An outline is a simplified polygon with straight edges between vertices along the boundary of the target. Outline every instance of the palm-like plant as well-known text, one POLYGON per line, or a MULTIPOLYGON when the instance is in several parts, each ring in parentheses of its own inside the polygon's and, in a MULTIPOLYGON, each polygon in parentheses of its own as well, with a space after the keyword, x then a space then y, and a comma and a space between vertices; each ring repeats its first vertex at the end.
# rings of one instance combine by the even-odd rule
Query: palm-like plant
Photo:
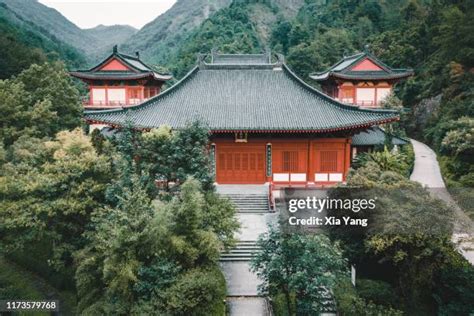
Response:
POLYGON ((385 146, 383 151, 376 151, 369 153, 363 153, 358 155, 354 163, 355 167, 364 165, 370 161, 375 163, 379 166, 382 171, 391 171, 407 176, 409 171, 408 159, 407 155, 401 152, 397 152, 391 151, 385 146))

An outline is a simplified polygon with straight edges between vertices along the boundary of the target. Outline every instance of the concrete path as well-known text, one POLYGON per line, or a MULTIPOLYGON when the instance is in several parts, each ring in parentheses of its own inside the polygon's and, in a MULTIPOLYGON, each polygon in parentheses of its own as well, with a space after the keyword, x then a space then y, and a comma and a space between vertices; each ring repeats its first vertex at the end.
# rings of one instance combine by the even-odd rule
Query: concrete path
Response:
MULTIPOLYGON (((227 308, 231 316, 262 316, 267 315, 267 308, 265 298, 259 296, 258 287, 262 282, 254 273, 250 271, 250 263, 247 261, 225 261, 220 263, 221 269, 226 280, 227 288, 227 308)), ((278 217, 276 213, 250 213, 246 212, 236 214, 241 226, 240 230, 236 234, 236 239, 240 241, 256 241, 260 235, 266 232, 269 224, 276 223, 278 217)), ((218 193, 225 195, 264 195, 268 194, 268 185, 217 185, 216 188, 218 193)))
POLYGON ((411 139, 415 154, 415 162, 413 171, 409 179, 421 183, 432 195, 446 202, 455 212, 455 224, 454 228, 453 241, 466 259, 474 266, 474 226, 473 222, 456 203, 446 188, 437 159, 436 154, 431 148, 424 144, 415 140, 411 139))
POLYGON ((267 315, 265 298, 260 297, 256 297, 252 298, 227 298, 227 305, 229 308, 230 315, 241 316, 263 316, 267 315))
POLYGON ((258 291, 258 287, 261 283, 260 279, 252 272, 250 271, 250 267, 249 262, 239 262, 235 261, 233 262, 222 262, 220 263, 222 271, 226 280, 227 288, 227 295, 232 297, 239 296, 250 296, 255 297, 259 295, 258 291))
POLYGON ((441 173, 435 152, 430 148, 426 145, 422 143, 415 140, 411 139, 415 154, 415 163, 413 171, 409 179, 420 183, 424 186, 428 188, 445 188, 445 184, 443 179, 441 173))
POLYGON ((268 229, 268 225, 275 224, 277 223, 278 218, 276 213, 266 213, 262 214, 246 213, 238 213, 237 217, 239 220, 241 226, 239 231, 236 235, 236 239, 243 241, 256 241, 261 234, 265 233, 268 229))

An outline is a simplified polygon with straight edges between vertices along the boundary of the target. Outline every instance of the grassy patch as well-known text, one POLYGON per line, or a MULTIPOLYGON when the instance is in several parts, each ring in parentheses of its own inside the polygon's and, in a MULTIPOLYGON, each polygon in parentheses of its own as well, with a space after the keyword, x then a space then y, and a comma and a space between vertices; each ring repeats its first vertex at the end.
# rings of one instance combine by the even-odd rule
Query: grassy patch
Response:
MULTIPOLYGON (((41 300, 46 298, 31 282, 32 276, 27 272, 23 271, 3 258, 4 257, 0 257, 0 299, 13 300, 41 300)), ((49 315, 49 313, 43 312, 27 312, 23 313, 18 313, 18 315, 49 315)))
POLYGON ((474 221, 474 188, 470 188, 466 187, 465 188, 454 186, 448 186, 448 190, 451 195, 461 209, 463 209, 466 214, 474 221))
MULTIPOLYGON (((67 314, 74 314, 75 298, 74 293, 63 291, 64 292, 59 292, 45 281, 30 271, 26 270, 0 256, 0 299, 40 300, 51 299, 60 300, 60 308, 67 314)), ((19 315, 50 315, 49 313, 35 312, 28 312, 27 314, 23 313, 19 313, 19 315)))

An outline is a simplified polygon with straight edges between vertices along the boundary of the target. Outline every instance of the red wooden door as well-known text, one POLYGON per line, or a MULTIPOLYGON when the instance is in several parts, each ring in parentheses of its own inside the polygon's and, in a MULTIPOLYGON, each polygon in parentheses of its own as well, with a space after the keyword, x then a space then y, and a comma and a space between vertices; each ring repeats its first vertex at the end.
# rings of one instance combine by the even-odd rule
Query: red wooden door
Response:
POLYGON ((265 167, 265 145, 236 144, 230 145, 218 145, 216 149, 217 160, 216 163, 216 174, 217 182, 223 184, 260 184, 266 182, 265 167))

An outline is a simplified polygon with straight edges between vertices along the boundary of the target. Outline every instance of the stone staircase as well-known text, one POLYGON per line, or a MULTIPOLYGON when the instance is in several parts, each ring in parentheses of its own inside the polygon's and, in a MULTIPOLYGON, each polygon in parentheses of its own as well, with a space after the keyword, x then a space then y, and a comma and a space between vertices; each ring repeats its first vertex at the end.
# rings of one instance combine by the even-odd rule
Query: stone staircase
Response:
POLYGON ((250 260, 261 249, 256 245, 256 241, 259 235, 266 232, 268 222, 274 218, 275 214, 270 212, 268 200, 268 185, 218 185, 216 188, 218 193, 222 196, 230 199, 236 207, 236 217, 239 221, 241 225, 240 231, 236 233, 237 243, 233 248, 221 253, 220 265, 226 280, 227 290, 226 308, 227 315, 236 316, 261 316, 272 315, 271 311, 271 307, 266 299, 259 293, 258 288, 262 281, 258 277, 250 268, 250 260))
POLYGON ((235 247, 226 252, 221 253, 220 262, 230 261, 250 261, 253 255, 261 249, 257 246, 255 241, 238 241, 235 247))
POLYGON ((264 194, 223 194, 223 196, 228 197, 233 203, 236 207, 238 213, 268 213, 269 209, 268 196, 264 194))

